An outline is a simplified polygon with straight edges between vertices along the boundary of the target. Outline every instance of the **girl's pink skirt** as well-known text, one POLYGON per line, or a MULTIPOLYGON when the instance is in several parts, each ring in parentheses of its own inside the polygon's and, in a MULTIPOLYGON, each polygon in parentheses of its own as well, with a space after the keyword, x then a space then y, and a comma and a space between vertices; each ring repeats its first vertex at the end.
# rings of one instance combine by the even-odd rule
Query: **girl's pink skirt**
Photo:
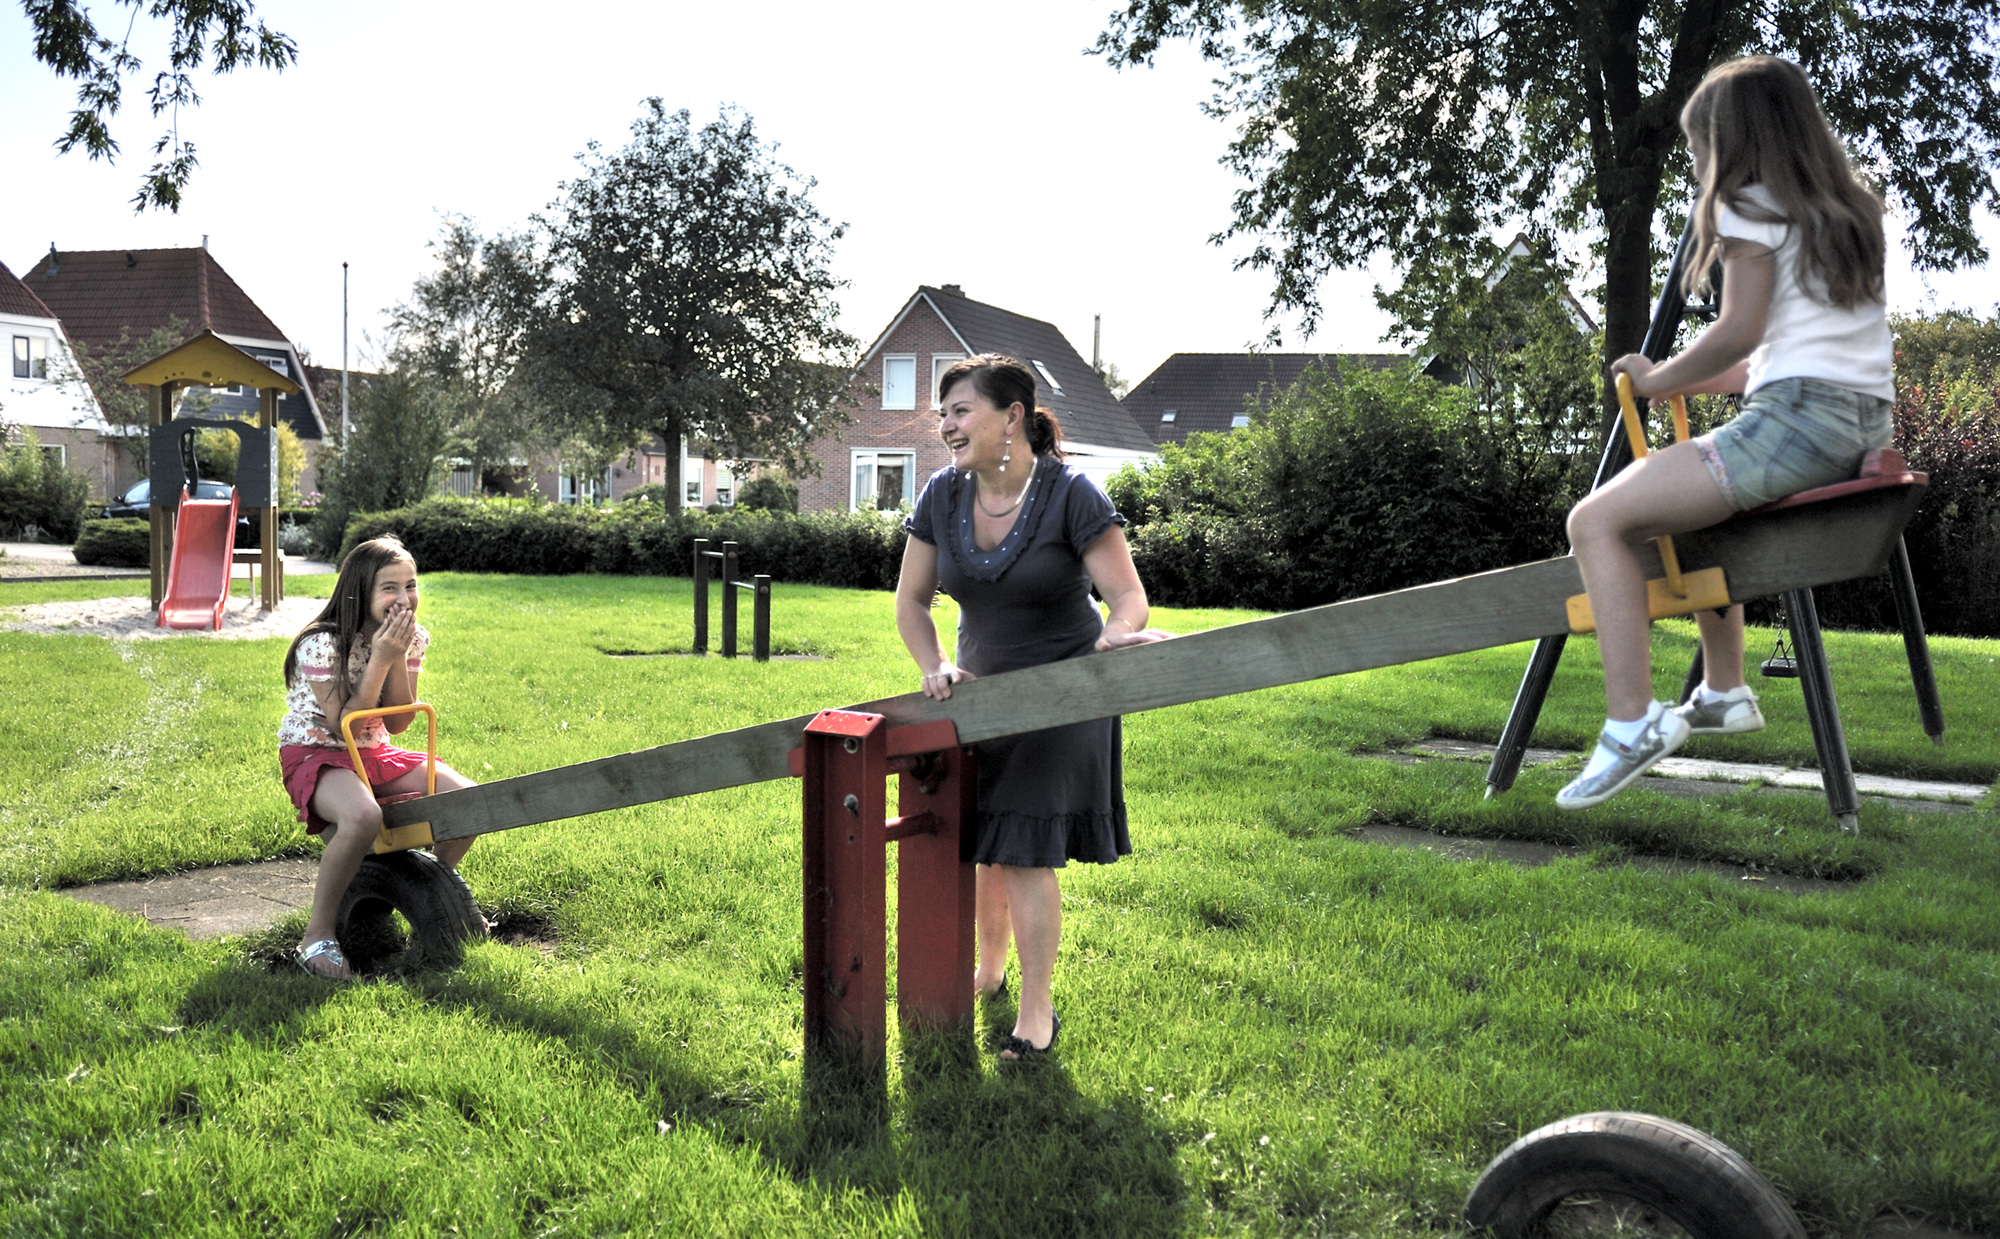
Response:
MULTIPOLYGON (((313 811, 311 802, 323 770, 334 768, 353 771, 347 749, 314 745, 281 745, 279 755, 284 784, 298 812, 298 820, 305 822, 308 834, 320 834, 332 825, 313 811)), ((358 749, 373 792, 378 794, 381 787, 413 769, 422 769, 427 755, 384 744, 358 749)))

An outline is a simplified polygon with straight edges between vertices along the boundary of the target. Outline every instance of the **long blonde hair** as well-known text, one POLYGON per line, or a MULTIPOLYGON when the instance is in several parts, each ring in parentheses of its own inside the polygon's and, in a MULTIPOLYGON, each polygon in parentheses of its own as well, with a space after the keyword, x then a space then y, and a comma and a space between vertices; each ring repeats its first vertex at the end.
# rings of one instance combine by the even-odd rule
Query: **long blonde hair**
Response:
POLYGON ((1823 299, 1811 280, 1800 279, 1807 294, 1842 309, 1884 300, 1885 245, 1881 201, 1857 178, 1843 144, 1831 128, 1803 71, 1795 63, 1772 56, 1749 56, 1724 63, 1709 72, 1683 107, 1679 121, 1690 142, 1701 142, 1708 151, 1702 195, 1695 212, 1696 251, 1684 284, 1690 296, 1702 292, 1721 248, 1716 215, 1723 202, 1747 218, 1788 224, 1800 229, 1799 274, 1816 276, 1824 289, 1823 299), (1776 205, 1775 214, 1741 193, 1749 185, 1761 185, 1776 205))

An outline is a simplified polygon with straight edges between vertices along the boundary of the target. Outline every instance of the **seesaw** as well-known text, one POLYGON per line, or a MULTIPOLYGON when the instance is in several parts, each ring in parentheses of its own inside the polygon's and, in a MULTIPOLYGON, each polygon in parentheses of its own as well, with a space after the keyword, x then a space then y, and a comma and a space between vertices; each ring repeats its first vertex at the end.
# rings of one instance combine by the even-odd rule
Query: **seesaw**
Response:
MULTIPOLYGON (((787 777, 803 777, 805 1026, 808 1047, 841 1044, 878 1058, 886 1045, 885 847, 899 845, 898 1003, 904 1022, 948 1027, 972 1013, 973 867, 969 862, 978 741, 1576 632, 1589 627, 1587 600, 1575 561, 1561 557, 1303 610, 1151 644, 979 679, 960 685, 946 702, 911 693, 384 805, 384 848, 409 848, 787 777), (885 781, 899 775, 898 816, 887 816, 885 781)), ((1642 547, 1655 618, 1847 580, 1881 571, 1926 486, 1892 451, 1871 456, 1871 473, 1672 540, 1678 594, 1656 547, 1642 547)))

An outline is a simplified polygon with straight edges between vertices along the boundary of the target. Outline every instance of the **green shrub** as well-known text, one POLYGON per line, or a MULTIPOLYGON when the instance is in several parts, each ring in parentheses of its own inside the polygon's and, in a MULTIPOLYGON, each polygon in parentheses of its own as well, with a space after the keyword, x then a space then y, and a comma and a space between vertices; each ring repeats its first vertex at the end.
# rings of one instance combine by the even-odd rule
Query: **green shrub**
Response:
POLYGON ((1131 520, 1135 562, 1153 600, 1162 604, 1290 609, 1389 590, 1563 553, 1563 517, 1577 485, 1577 458, 1554 449, 1567 444, 1528 444, 1512 429, 1481 415, 1463 388, 1442 385, 1405 366, 1379 372, 1357 367, 1336 376, 1312 369, 1242 430, 1224 435, 1193 435, 1184 447, 1165 446, 1160 462, 1143 471, 1126 469, 1111 480, 1112 499, 1131 520))
POLYGON ((694 539, 738 542, 741 570, 746 574, 768 573, 774 580, 875 589, 892 588, 899 573, 905 535, 898 522, 872 513, 818 513, 802 516, 738 509, 717 513, 681 512, 668 519, 657 503, 643 500, 599 507, 555 505, 529 500, 436 498, 401 510, 359 514, 347 525, 340 554, 362 540, 390 533, 402 540, 424 570, 558 575, 582 572, 683 576, 690 572, 694 539))
POLYGON ((82 565, 128 568, 142 568, 150 565, 150 521, 134 518, 89 520, 84 522, 73 551, 76 561, 82 565))
POLYGON ((89 479, 80 471, 53 463, 32 430, 22 427, 18 441, 6 442, 0 449, 0 537, 42 537, 62 544, 75 540, 89 499, 89 479))
POLYGON ((765 474, 752 479, 741 486, 737 499, 737 505, 745 508, 797 514, 799 502, 799 488, 795 482, 777 475, 765 474))

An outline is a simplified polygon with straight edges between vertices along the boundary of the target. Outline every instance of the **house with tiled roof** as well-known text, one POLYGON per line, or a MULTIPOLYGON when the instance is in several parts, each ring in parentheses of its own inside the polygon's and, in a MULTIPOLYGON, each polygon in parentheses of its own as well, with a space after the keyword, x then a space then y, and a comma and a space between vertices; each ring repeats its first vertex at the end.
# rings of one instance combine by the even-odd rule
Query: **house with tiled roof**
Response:
POLYGON ((968 298, 958 285, 920 286, 865 353, 845 409, 852 422, 810 446, 821 475, 800 481, 800 510, 891 508, 914 499, 925 478, 950 462, 937 434, 937 379, 952 363, 974 354, 996 352, 1019 358, 1036 372, 1040 404, 1056 413, 1063 430, 1062 448, 1070 462, 1101 482, 1128 462, 1143 463, 1157 456, 1155 445, 1106 387, 1097 373, 1053 324, 968 298))
POLYGON ((1225 432, 1247 426, 1252 412, 1266 406, 1272 395, 1292 387, 1310 366, 1336 373, 1338 367, 1361 365, 1378 371, 1408 360, 1400 354, 1269 353, 1175 353, 1128 392, 1122 406, 1156 443, 1184 443, 1193 432, 1225 432))
POLYGON ((11 364, 0 382, 0 419, 11 438, 28 429, 57 463, 80 470, 90 478, 93 492, 100 497, 113 494, 118 481, 119 444, 111 435, 97 402, 78 368, 62 324, 55 312, 0 262, 0 337, 4 337, 11 364))
MULTIPOLYGON (((122 340, 138 340, 177 321, 192 335, 206 328, 300 385, 300 392, 280 397, 277 416, 298 435, 307 452, 308 470, 300 482, 301 490, 312 489, 312 467, 327 426, 296 347, 204 246, 161 249, 63 251, 53 246, 21 281, 57 315, 71 339, 91 349, 116 348, 122 340)), ((247 388, 212 389, 209 416, 256 415, 257 392, 247 388)))

